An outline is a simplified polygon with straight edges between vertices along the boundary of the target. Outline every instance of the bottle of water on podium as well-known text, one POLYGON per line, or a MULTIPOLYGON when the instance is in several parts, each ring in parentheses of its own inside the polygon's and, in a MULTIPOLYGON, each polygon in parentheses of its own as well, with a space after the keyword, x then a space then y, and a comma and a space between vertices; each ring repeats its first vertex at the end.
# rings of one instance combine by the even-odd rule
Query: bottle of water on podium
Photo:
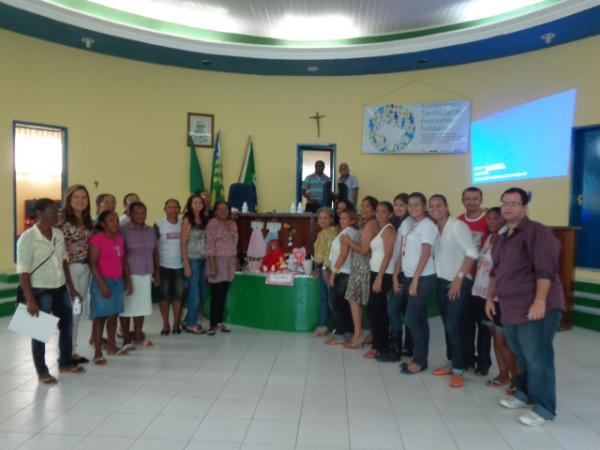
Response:
POLYGON ((296 206, 294 201, 292 201, 290 207, 289 212, 293 214, 294 213, 296 213, 296 206))

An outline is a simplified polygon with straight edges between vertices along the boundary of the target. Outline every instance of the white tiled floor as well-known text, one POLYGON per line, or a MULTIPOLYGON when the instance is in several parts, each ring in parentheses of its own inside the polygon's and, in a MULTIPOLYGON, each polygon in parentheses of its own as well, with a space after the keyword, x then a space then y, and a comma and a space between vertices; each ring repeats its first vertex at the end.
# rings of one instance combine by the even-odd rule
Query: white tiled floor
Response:
MULTIPOLYGON (((38 385, 31 360, 29 341, 7 331, 8 317, 0 320, 0 449, 130 449, 265 450, 452 449, 600 449, 600 334, 580 329, 558 334, 556 341, 558 376, 559 416, 555 422, 538 429, 525 428, 516 422, 517 413, 497 406, 498 391, 486 387, 482 378, 469 373, 464 390, 450 390, 444 380, 427 373, 411 377, 399 375, 397 364, 381 364, 361 358, 362 351, 325 346, 322 340, 302 334, 272 332, 235 327, 232 335, 158 337, 159 322, 157 314, 148 321, 146 329, 156 346, 137 350, 127 357, 111 357, 107 367, 89 366, 86 375, 63 375, 56 387, 38 385)), ((433 318, 430 368, 442 363, 443 345, 440 320, 433 318)), ((81 328, 81 352, 89 357, 91 350, 84 342, 89 332, 89 322, 81 328)), ((47 351, 47 362, 56 360, 55 338, 47 351)))

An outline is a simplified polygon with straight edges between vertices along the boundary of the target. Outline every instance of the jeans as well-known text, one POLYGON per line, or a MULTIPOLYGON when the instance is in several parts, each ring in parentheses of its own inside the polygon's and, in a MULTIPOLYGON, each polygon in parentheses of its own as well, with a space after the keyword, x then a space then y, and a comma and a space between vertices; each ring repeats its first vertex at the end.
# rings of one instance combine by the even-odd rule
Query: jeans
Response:
POLYGON ((370 275, 371 291, 369 301, 367 308, 371 328, 372 342, 372 348, 379 352, 383 352, 387 350, 389 345, 389 322, 387 308, 387 302, 388 294, 392 288, 392 274, 383 274, 381 286, 381 291, 377 293, 373 291, 372 286, 378 274, 372 271, 370 275))
MULTIPOLYGON (((52 314, 58 318, 59 340, 59 369, 73 365, 72 358, 72 324, 73 326, 72 303, 65 285, 61 287, 53 289, 41 288, 34 288, 33 293, 39 307, 40 311, 52 314)), ((34 363, 38 376, 49 374, 49 370, 45 362, 45 343, 32 338, 32 353, 34 363)))
POLYGON ((413 362, 422 367, 427 365, 428 357, 429 340, 430 334, 427 313, 427 299, 435 292, 436 286, 436 277, 433 273, 432 275, 422 276, 419 278, 416 297, 409 294, 409 288, 413 278, 405 278, 405 282, 403 287, 406 291, 408 296, 406 311, 406 323, 412 337, 413 343, 413 362))
POLYGON ((447 359, 452 363, 453 372, 457 374, 462 374, 465 369, 463 334, 465 320, 467 319, 466 312, 466 305, 470 300, 470 295, 472 287, 472 280, 465 278, 462 283, 458 298, 451 300, 448 298, 449 286, 451 282, 442 278, 437 278, 437 298, 440 311, 444 326, 445 334, 447 359))
POLYGON ((187 308, 187 312, 183 323, 190 328, 196 326, 198 318, 198 312, 203 303, 203 293, 204 275, 205 259, 189 259, 192 272, 191 276, 187 280, 188 291, 187 308))
POLYGON ((336 337, 341 340, 353 334, 353 323, 349 304, 347 300, 345 300, 345 293, 349 277, 349 275, 344 273, 339 273, 335 276, 334 287, 330 288, 329 305, 333 315, 336 333, 336 337))
MULTIPOLYGON (((83 304, 85 301, 89 301, 88 291, 90 283, 90 279, 91 273, 88 264, 78 263, 69 264, 69 271, 75 289, 81 296, 80 300, 81 302, 82 310, 89 311, 89 304, 85 309, 83 304)), ((77 342, 79 322, 83 314, 73 315, 72 338, 72 351, 75 353, 77 349, 77 342)))
POLYGON ((230 283, 231 282, 223 281, 225 282, 210 283, 211 291, 210 324, 212 328, 219 324, 223 323, 224 312, 225 302, 230 283))
POLYGON ((319 272, 318 280, 319 278, 319 290, 320 300, 319 317, 318 326, 320 327, 327 326, 329 314, 329 286, 325 281, 323 275, 323 270, 319 269, 318 274, 319 272))
POLYGON ((484 370, 488 370, 491 365, 491 332, 489 327, 484 323, 487 319, 485 312, 485 304, 486 300, 477 296, 470 296, 469 301, 466 302, 466 317, 463 328, 463 332, 464 338, 463 343, 465 362, 466 367, 474 366, 476 362, 478 368, 484 370))
POLYGON ((556 415, 556 376, 554 362, 553 338, 560 325, 562 314, 561 310, 547 310, 545 316, 542 320, 530 321, 521 325, 504 325, 504 331, 510 348, 516 356, 520 374, 513 381, 517 389, 513 396, 525 403, 534 405, 533 411, 540 416, 547 420, 552 420, 556 415))
MULTIPOLYGON (((407 302, 408 299, 407 290, 403 288, 400 293, 392 293, 387 308, 391 331, 400 334, 400 341, 404 343, 403 347, 409 352, 412 353, 412 339, 409 330, 405 325, 405 321, 407 302), (403 329, 404 327, 405 334, 404 339, 402 339, 403 329)), ((403 274, 400 274, 400 285, 404 286, 405 278, 403 274)))

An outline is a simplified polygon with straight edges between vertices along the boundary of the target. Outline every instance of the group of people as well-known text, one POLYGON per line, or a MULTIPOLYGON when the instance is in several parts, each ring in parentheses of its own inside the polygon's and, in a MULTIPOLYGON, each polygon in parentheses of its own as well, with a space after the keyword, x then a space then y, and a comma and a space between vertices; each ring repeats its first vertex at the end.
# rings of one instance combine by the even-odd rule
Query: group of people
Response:
MULTIPOLYGON (((466 211, 455 219, 450 213, 446 197, 438 193, 427 199, 422 193, 398 194, 392 203, 367 196, 360 202, 360 215, 348 198, 337 198, 335 210, 324 206, 318 210, 319 233, 314 244, 314 258, 319 276, 321 304, 316 335, 327 335, 330 312, 336 329, 325 343, 353 349, 364 345, 362 310, 366 306, 370 329, 370 348, 363 357, 391 363, 407 356, 412 359, 401 363, 401 374, 412 375, 427 370, 429 345, 428 298, 436 296, 444 326, 447 364, 432 371, 434 376, 448 376, 450 388, 463 388, 465 371, 472 367, 480 376, 489 374, 492 335, 500 373, 486 383, 491 387, 508 386, 508 395, 499 402, 507 408, 534 407, 518 419, 526 425, 539 425, 556 416, 556 396, 553 343, 565 307, 558 271, 559 244, 550 229, 527 218, 529 195, 520 188, 510 188, 502 194, 499 207, 483 210, 483 192, 477 187, 467 187, 461 195, 466 211)), ((45 198, 35 201, 37 224, 23 233, 17 242, 17 269, 28 313, 36 316, 40 310, 59 317, 59 372, 83 373, 82 363, 90 362, 76 351, 80 316, 93 320, 90 342, 94 347, 93 364, 107 365, 105 355, 125 356, 138 345, 151 346, 143 330, 144 318, 152 313, 151 285, 157 287, 162 323, 161 335, 186 333, 215 335, 232 331, 223 323, 225 299, 236 270, 238 233, 229 205, 221 200, 211 207, 206 191, 188 197, 182 215, 179 200, 170 197, 164 204, 165 217, 150 227, 146 222, 148 209, 136 194, 127 194, 122 201, 126 212, 119 218, 114 195, 102 194, 96 198, 97 214, 93 220, 88 190, 80 184, 68 188, 61 211, 52 200, 45 198), (206 330, 201 327, 205 280, 210 287, 210 327, 206 330), (187 291, 186 315, 182 317, 182 301, 187 291), (118 326, 124 343, 119 347, 116 339, 118 326)), ((56 384, 45 362, 45 343, 32 339, 33 360, 41 383, 56 384)), ((353 198, 358 195, 358 181, 351 183, 353 198)))
MULTIPOLYGON (((170 198, 164 204, 165 218, 150 227, 146 222, 148 209, 135 193, 126 194, 123 201, 125 212, 120 218, 116 212, 116 198, 110 194, 101 194, 96 198, 97 216, 92 219, 89 193, 84 185, 74 185, 67 189, 62 210, 49 198, 38 199, 34 206, 38 222, 22 234, 17 243, 17 271, 27 310, 31 315, 38 315, 39 310, 59 317, 59 372, 64 373, 84 373, 81 364, 90 362, 76 351, 80 316, 93 320, 90 342, 94 347, 93 363, 100 366, 108 364, 103 351, 108 355, 125 356, 138 345, 153 346, 143 331, 144 317, 152 314, 152 284, 157 287, 163 324, 161 335, 180 334, 182 330, 190 333, 214 335, 218 332, 227 333, 231 331, 223 322, 225 298, 237 266, 237 225, 230 217, 230 206, 224 201, 217 202, 211 209, 207 192, 190 195, 180 218, 181 207, 178 200, 170 198), (203 290, 205 279, 211 288, 210 328, 204 331, 199 320, 202 312, 203 290), (182 319, 182 302, 187 287, 187 314, 182 319), (119 347, 116 342, 118 325, 124 343, 119 347), (169 304, 173 310, 171 326, 169 304)), ((45 364, 45 343, 34 339, 32 343, 33 359, 40 382, 46 384, 58 383, 45 364)))
POLYGON ((427 370, 429 348, 428 299, 435 295, 444 327, 447 364, 432 371, 433 376, 449 377, 449 387, 462 388, 465 382, 464 374, 470 367, 484 377, 491 367, 491 341, 493 335, 495 352, 500 374, 486 382, 490 387, 507 386, 507 395, 499 401, 506 408, 533 408, 519 417, 521 423, 535 427, 556 416, 556 397, 553 340, 565 308, 562 287, 558 277, 560 245, 549 228, 528 218, 529 194, 520 188, 510 188, 502 194, 499 207, 483 210, 483 193, 478 187, 467 187, 461 195, 466 212, 455 218, 451 215, 446 197, 438 193, 427 198, 420 192, 398 194, 392 203, 365 196, 360 205, 360 216, 347 199, 339 199, 335 208, 321 207, 318 211, 319 233, 314 244, 315 261, 319 269, 321 305, 318 325, 313 335, 328 336, 328 319, 331 312, 335 330, 324 343, 355 349, 369 341, 370 349, 362 356, 385 362, 401 361, 403 355, 411 359, 401 363, 401 373, 409 376, 427 370), (362 306, 366 306, 370 330, 369 336, 363 336, 362 306))

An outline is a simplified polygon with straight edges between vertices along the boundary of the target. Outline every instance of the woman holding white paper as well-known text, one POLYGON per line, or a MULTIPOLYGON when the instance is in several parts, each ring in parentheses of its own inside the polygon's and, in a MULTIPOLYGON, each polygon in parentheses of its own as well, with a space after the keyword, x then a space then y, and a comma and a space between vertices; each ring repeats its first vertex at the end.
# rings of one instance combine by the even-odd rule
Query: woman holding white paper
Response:
MULTIPOLYGON (((81 373, 86 371, 72 361, 72 305, 67 288, 74 290, 69 273, 64 270, 63 262, 67 260, 64 235, 56 226, 58 222, 58 209, 53 199, 43 198, 35 201, 34 208, 38 220, 37 224, 24 232, 17 242, 17 272, 20 276, 20 282, 29 314, 36 317, 40 311, 53 314, 58 317, 59 341, 59 373, 81 373)), ((44 384, 54 384, 58 381, 50 373, 45 361, 45 342, 32 339, 32 354, 39 381, 44 384)))

